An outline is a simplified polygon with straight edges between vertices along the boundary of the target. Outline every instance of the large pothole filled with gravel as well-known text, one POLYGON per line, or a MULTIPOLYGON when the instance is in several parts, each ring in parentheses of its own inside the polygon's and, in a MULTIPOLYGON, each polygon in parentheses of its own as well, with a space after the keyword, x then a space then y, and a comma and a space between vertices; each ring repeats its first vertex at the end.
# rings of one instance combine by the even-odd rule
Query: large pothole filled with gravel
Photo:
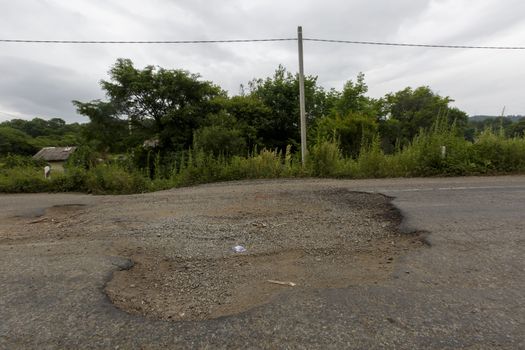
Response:
POLYGON ((150 317, 171 320, 200 320, 235 314, 269 302, 278 294, 293 290, 341 287, 375 283, 390 276, 397 257, 410 249, 421 246, 421 240, 415 235, 400 234, 397 229, 401 219, 400 213, 391 205, 390 198, 377 194, 359 193, 339 189, 326 191, 292 191, 258 192, 222 198, 218 205, 195 204, 195 210, 178 216, 176 211, 146 226, 133 243, 119 248, 119 254, 130 258, 135 263, 131 269, 115 272, 105 291, 115 305, 125 311, 150 317), (247 251, 235 252, 234 246, 242 246, 247 251))

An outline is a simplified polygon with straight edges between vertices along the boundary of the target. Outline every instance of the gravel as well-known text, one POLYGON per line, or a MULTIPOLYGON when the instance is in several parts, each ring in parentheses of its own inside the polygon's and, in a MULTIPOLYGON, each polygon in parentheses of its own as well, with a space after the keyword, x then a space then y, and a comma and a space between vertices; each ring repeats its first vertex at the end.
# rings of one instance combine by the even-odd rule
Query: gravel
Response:
POLYGON ((8 221, 9 235, 0 237, 0 243, 77 241, 79 245, 92 241, 109 243, 112 264, 118 268, 105 287, 105 292, 116 306, 127 312, 164 320, 201 320, 236 314, 269 302, 278 295, 292 290, 310 290, 318 288, 345 287, 355 284, 374 284, 391 274, 394 259, 407 250, 421 246, 418 236, 400 234, 397 230, 402 216, 390 203, 391 199, 385 195, 354 192, 339 188, 319 190, 315 187, 287 187, 283 181, 281 186, 231 186, 229 192, 216 185, 130 196, 86 197, 84 203, 37 208, 38 215, 12 217, 8 221), (233 250, 240 245, 247 251, 238 253, 233 250))
POLYGON ((171 320, 188 319, 207 319, 238 313, 268 302, 276 295, 286 291, 292 282, 296 289, 343 287, 356 283, 372 283, 387 276, 395 256, 411 247, 419 246, 420 242, 414 236, 400 235, 396 229, 400 222, 400 215, 390 204, 390 198, 381 195, 352 192, 340 189, 324 191, 307 190, 237 193, 213 200, 220 203, 211 207, 203 205, 182 210, 175 202, 170 205, 164 202, 163 210, 171 211, 172 215, 159 217, 146 225, 121 247, 120 254, 128 256, 136 263, 132 269, 115 273, 113 280, 106 286, 106 291, 115 304, 126 311, 151 317, 171 320), (242 245, 247 252, 237 253, 232 248, 242 245), (283 284, 269 282, 275 280, 287 282, 283 284))

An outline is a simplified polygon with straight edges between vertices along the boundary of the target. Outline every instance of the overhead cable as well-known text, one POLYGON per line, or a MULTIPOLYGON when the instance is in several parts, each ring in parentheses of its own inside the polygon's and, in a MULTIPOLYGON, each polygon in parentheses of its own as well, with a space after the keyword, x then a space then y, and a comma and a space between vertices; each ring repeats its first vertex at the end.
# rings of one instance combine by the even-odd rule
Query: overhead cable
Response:
MULTIPOLYGON (((245 43, 268 42, 298 41, 297 38, 270 38, 266 39, 239 39, 217 40, 156 40, 152 41, 144 40, 122 41, 110 40, 44 40, 22 39, 0 39, 0 43, 14 43, 37 44, 203 44, 226 43, 245 43)), ((455 49, 472 49, 495 50, 525 50, 525 46, 487 46, 465 45, 439 44, 428 44, 408 43, 390 42, 368 41, 344 40, 334 39, 304 38, 303 41, 347 44, 385 46, 404 47, 438 48, 455 49)))
POLYGON ((365 45, 389 46, 410 47, 438 48, 459 49, 475 49, 498 50, 525 50, 525 47, 521 46, 483 46, 461 45, 430 44, 401 43, 389 42, 361 41, 360 41, 329 39, 303 38, 304 41, 318 42, 337 43, 365 45))
POLYGON ((0 42, 7 43, 19 43, 42 44, 199 44, 222 43, 239 43, 262 42, 292 41, 296 41, 298 38, 271 38, 269 39, 244 39, 222 40, 177 40, 155 41, 116 41, 94 40, 39 40, 17 39, 0 39, 0 42))

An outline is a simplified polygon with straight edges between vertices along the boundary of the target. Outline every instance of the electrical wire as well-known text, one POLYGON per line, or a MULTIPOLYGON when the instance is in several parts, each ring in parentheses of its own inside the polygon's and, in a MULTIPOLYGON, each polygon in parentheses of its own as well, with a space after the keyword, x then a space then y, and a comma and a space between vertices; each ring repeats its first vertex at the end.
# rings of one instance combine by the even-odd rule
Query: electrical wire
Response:
POLYGON ((222 43, 239 43, 262 42, 294 41, 297 41, 297 38, 272 38, 268 39, 244 39, 222 40, 177 40, 155 41, 115 41, 93 40, 38 40, 16 39, 0 39, 0 43, 20 43, 43 44, 199 44, 222 43))
POLYGON ((361 41, 342 40, 326 39, 307 38, 303 38, 303 41, 319 42, 351 44, 364 45, 390 46, 405 47, 413 47, 436 48, 461 49, 474 49, 497 50, 525 50, 525 47, 519 46, 482 46, 460 45, 429 44, 400 43, 388 42, 361 41))
MULTIPOLYGON (((226 43, 240 43, 271 42, 297 41, 297 38, 269 38, 267 39, 242 39, 220 40, 176 40, 154 41, 117 41, 95 40, 44 40, 22 39, 0 39, 0 43, 15 43, 38 44, 203 44, 226 43)), ((363 41, 330 39, 310 38, 304 38, 303 41, 315 42, 336 43, 363 45, 406 47, 436 48, 457 49, 472 49, 495 50, 525 50, 525 46, 485 46, 463 45, 431 44, 402 43, 390 42, 363 41)))

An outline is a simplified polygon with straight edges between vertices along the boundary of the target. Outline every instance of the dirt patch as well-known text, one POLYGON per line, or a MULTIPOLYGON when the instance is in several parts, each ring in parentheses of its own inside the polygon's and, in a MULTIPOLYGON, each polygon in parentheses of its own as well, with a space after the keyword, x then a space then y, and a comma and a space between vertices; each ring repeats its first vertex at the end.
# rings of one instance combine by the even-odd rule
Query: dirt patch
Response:
POLYGON ((397 229, 402 217, 390 203, 390 198, 381 195, 351 192, 341 189, 324 191, 290 191, 254 193, 228 196, 220 200, 220 206, 194 208, 192 214, 165 216, 143 229, 140 240, 116 247, 120 255, 130 257, 135 263, 131 269, 116 272, 106 287, 106 292, 115 305, 126 311, 150 317, 171 320, 200 320, 235 314, 268 302, 279 294, 291 289, 297 290, 344 287, 360 284, 372 284, 389 277, 396 259, 407 250, 423 245, 417 236, 400 234, 397 229), (245 253, 235 253, 231 248, 239 243, 247 248, 245 253), (277 284, 268 281, 294 282, 295 286, 277 284))
POLYGON ((75 235, 74 232, 81 232, 84 223, 80 219, 86 212, 89 206, 82 204, 65 204, 63 205, 55 205, 45 208, 33 209, 22 215, 18 215, 13 217, 4 218, 0 230, 0 244, 19 244, 23 242, 30 242, 46 240, 61 240, 75 235))

